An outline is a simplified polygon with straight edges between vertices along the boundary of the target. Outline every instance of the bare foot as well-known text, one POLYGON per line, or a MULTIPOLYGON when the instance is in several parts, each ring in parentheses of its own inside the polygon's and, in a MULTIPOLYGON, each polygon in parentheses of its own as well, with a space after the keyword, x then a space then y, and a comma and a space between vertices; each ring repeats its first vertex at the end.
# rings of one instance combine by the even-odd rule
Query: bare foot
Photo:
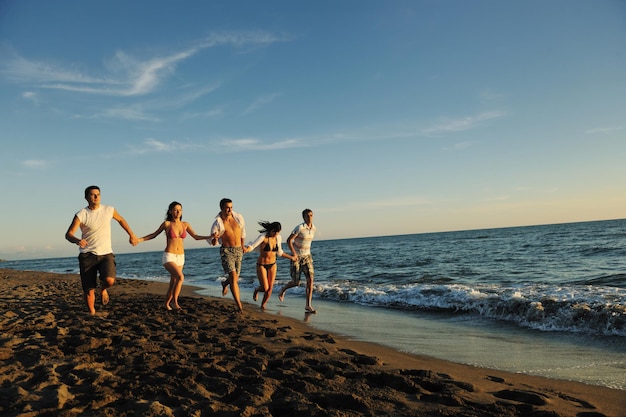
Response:
POLYGON ((284 292, 281 292, 278 297, 278 298, 282 303, 284 300, 284 292))
POLYGON ((222 294, 223 296, 227 295, 228 291, 228 281, 224 281, 223 283, 222 281, 222 294))
POLYGON ((165 308, 168 310, 172 310, 172 309, 169 304, 165 304, 165 308))
POLYGON ((253 300, 256 301, 258 300, 258 288, 255 288, 253 294, 253 300))
POLYGON ((305 308, 305 310, 307 313, 314 314, 316 313, 316 310, 309 306, 305 308))
POLYGON ((104 289, 101 291, 102 301, 102 305, 107 305, 109 302, 109 297, 108 293, 106 289, 104 289))

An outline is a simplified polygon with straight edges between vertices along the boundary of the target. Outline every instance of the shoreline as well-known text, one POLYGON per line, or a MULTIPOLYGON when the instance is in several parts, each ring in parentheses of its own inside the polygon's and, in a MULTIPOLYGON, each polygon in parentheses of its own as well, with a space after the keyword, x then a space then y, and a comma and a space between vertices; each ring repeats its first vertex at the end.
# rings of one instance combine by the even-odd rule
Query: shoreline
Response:
POLYGON ((89 316, 86 311, 77 275, 69 275, 0 269, 0 298, 2 306, 0 348, 0 413, 9 416, 35 416, 44 411, 58 415, 184 415, 329 415, 438 415, 525 416, 544 412, 554 416, 625 417, 626 401, 624 391, 580 383, 462 365, 426 356, 404 353, 385 346, 354 340, 316 329, 298 319, 260 312, 257 306, 245 302, 243 315, 235 313, 232 297, 219 298, 196 294, 198 288, 185 285, 181 296, 182 312, 167 312, 162 306, 167 283, 120 279, 110 291, 111 302, 106 306, 97 305, 97 315, 89 316))
MULTIPOLYGON (((319 299, 314 304, 321 314, 306 314, 303 309, 304 303, 302 296, 288 293, 283 303, 272 297, 264 313, 295 318, 316 329, 347 337, 352 340, 366 341, 411 354, 430 356, 451 362, 561 380, 568 380, 626 391, 624 344, 614 345, 614 350, 599 341, 582 334, 565 334, 543 333, 514 326, 507 323, 482 322, 471 316, 446 316, 417 312, 379 308, 319 299)), ((221 298, 220 286, 208 286, 197 292, 202 295, 221 298)), ((242 300, 251 300, 252 293, 242 289, 242 300)), ((256 302, 253 307, 260 311, 256 302)))

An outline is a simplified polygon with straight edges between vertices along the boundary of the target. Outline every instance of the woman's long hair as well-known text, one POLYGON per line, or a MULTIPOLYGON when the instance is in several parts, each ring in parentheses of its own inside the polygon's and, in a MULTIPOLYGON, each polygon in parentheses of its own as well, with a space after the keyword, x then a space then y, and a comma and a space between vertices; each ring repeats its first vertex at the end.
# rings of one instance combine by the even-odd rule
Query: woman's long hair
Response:
POLYGON ((263 228, 259 230, 260 233, 264 233, 267 235, 272 232, 274 232, 277 234, 281 231, 282 227, 280 223, 278 222, 261 221, 257 223, 263 228))

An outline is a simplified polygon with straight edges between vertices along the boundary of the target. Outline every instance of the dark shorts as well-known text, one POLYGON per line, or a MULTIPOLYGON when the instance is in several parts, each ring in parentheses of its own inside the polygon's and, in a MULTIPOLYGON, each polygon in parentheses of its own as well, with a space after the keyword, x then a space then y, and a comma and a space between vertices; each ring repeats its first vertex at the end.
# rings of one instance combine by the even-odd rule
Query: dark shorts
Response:
POLYGON ((242 260, 243 256, 243 247, 221 247, 220 250, 221 261, 224 271, 227 275, 234 271, 239 275, 241 271, 242 260))
POLYGON ((78 256, 82 288, 84 292, 87 292, 98 287, 98 273, 101 281, 108 277, 116 277, 116 268, 115 255, 112 253, 104 255, 97 255, 93 253, 82 253, 78 256))
POLYGON ((302 273, 304 273, 308 280, 314 278, 314 271, 313 260, 311 255, 305 255, 303 256, 299 256, 297 262, 291 262, 291 266, 290 273, 292 280, 296 285, 299 285, 302 273))

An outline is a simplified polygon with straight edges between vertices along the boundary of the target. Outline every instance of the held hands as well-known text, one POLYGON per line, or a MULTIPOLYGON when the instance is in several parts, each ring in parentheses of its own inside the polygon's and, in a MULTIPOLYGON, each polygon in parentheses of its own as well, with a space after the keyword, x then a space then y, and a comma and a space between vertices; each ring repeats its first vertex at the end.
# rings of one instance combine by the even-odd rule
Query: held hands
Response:
POLYGON ((140 241, 135 235, 131 235, 129 239, 129 243, 133 246, 137 246, 136 245, 141 242, 140 241))
POLYGON ((210 245, 215 246, 218 244, 219 235, 217 233, 213 233, 207 240, 208 241, 210 245))

